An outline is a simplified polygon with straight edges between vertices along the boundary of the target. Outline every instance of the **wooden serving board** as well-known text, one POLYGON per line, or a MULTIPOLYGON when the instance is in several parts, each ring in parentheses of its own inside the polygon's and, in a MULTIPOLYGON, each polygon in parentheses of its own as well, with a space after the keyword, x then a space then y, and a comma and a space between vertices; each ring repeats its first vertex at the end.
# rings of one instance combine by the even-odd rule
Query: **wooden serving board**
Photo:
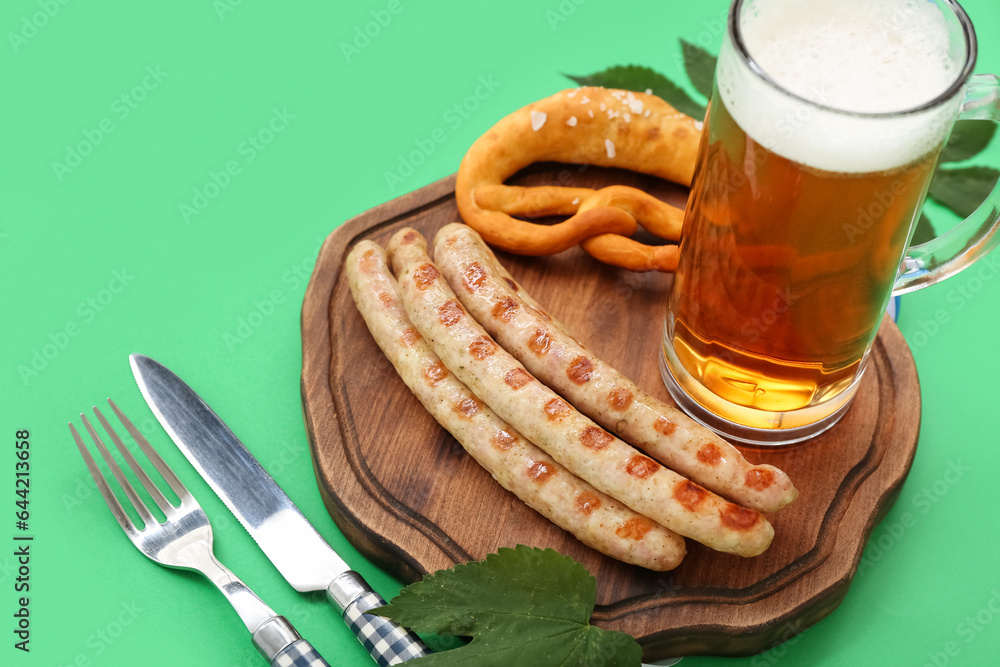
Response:
MULTIPOLYGON (((378 349, 353 303, 342 265, 348 251, 361 238, 385 243, 400 226, 413 226, 430 239, 442 225, 459 220, 450 177, 370 210, 337 228, 324 243, 305 297, 302 314, 304 411, 318 483, 330 515, 349 540, 367 557, 406 581, 518 544, 553 548, 582 562, 597 579, 596 625, 632 633, 644 647, 646 660, 693 654, 748 655, 773 647, 829 614, 845 597, 870 532, 896 498, 915 455, 920 415, 920 389, 912 356, 896 326, 886 319, 871 355, 871 362, 852 408, 834 428, 806 443, 784 448, 741 448, 750 461, 774 464, 789 473, 801 494, 793 505, 770 517, 777 535, 768 551, 752 560, 715 552, 689 540, 689 554, 678 569, 662 574, 623 564, 584 546, 500 487, 417 402, 378 349)), ((529 258, 499 253, 500 259, 523 287, 595 353, 659 399, 671 401, 659 375, 657 356, 671 275, 636 274, 599 264, 577 248, 553 257, 529 258)), ((519 184, 557 183, 596 188, 614 182, 640 187, 682 207, 687 189, 636 174, 606 169, 540 165, 514 179, 519 184)))

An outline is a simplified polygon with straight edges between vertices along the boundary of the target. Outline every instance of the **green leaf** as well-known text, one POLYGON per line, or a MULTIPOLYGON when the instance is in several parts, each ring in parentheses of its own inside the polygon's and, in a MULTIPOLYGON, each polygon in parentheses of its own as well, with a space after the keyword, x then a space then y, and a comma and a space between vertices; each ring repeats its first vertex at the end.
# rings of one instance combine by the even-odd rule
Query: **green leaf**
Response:
POLYGON ((685 91, 663 75, 647 67, 630 65, 628 66, 617 66, 586 76, 564 75, 582 86, 600 86, 608 88, 616 88, 640 92, 651 90, 653 94, 663 99, 681 112, 699 120, 704 119, 705 107, 693 100, 685 91))
POLYGON ((922 213, 919 219, 910 242, 910 246, 921 244, 931 240, 935 238, 937 234, 930 220, 926 215, 922 213))
POLYGON ((966 217, 972 214, 991 192, 1000 175, 1000 171, 987 167, 970 167, 953 169, 939 168, 935 174, 929 188, 929 196, 961 216, 966 217))
MULTIPOLYGON (((706 98, 710 98, 712 93, 717 58, 699 46, 680 39, 684 61, 685 70, 694 88, 706 98)), ((993 123, 981 123, 994 127, 993 123)))
POLYGON ((966 160, 976 155, 987 147, 994 135, 997 127, 996 123, 974 120, 961 120, 957 121, 947 144, 943 150, 940 162, 954 162, 966 160))
POLYGON ((545 550, 519 545, 515 549, 503 548, 483 561, 457 565, 449 570, 441 570, 407 587, 388 605, 369 612, 391 618, 415 631, 474 637, 472 642, 459 648, 417 659, 412 664, 430 667, 457 665, 483 667, 509 667, 513 665, 568 665, 601 664, 610 667, 636 667, 641 664, 642 650, 628 634, 596 628, 588 623, 596 598, 596 582, 586 569, 574 560, 551 549, 545 550))

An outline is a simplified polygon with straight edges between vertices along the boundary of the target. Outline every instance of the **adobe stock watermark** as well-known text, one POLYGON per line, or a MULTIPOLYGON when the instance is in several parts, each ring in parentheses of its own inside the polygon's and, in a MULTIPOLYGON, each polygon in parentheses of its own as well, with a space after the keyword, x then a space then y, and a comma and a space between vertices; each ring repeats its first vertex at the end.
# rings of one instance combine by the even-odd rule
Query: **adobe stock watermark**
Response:
POLYGON ((88 637, 85 643, 89 651, 85 652, 79 652, 67 663, 60 662, 57 667, 92 667, 94 659, 101 657, 125 632, 136 620, 145 609, 133 600, 128 602, 122 601, 117 609, 112 615, 111 619, 97 627, 88 637))
POLYGON ((637 292, 647 289, 650 282, 656 278, 656 272, 634 272, 622 269, 622 275, 614 284, 611 294, 599 302, 589 304, 587 311, 589 328, 593 331, 599 331, 620 320, 627 312, 629 303, 637 292))
POLYGON ((561 0, 555 8, 546 10, 544 15, 552 31, 557 30, 560 25, 569 19, 576 11, 578 7, 584 4, 587 0, 561 0))
POLYGON ((69 4, 70 0, 39 0, 36 4, 37 10, 23 16, 17 31, 9 31, 7 35, 9 43, 16 54, 33 39, 61 12, 63 6, 69 4))
MULTIPOLYGON (((415 149, 397 155, 395 170, 384 170, 384 177, 387 185, 392 192, 409 177, 437 150, 438 146, 447 141, 448 135, 444 128, 439 126, 430 131, 426 136, 414 139, 415 149)), ((490 98, 502 84, 494 79, 492 75, 478 76, 477 84, 472 93, 442 112, 442 121, 453 131, 458 129, 479 108, 480 104, 490 98)))
MULTIPOLYGON (((727 6, 714 18, 702 21, 703 29, 689 41, 699 46, 707 51, 710 48, 717 47, 721 37, 727 30, 729 10, 727 6)), ((686 71, 686 65, 689 63, 683 51, 674 53, 673 59, 675 66, 679 71, 686 71)))
MULTIPOLYGON (((76 476, 75 481, 67 485, 61 485, 63 490, 60 496, 60 500, 68 515, 72 516, 77 510, 98 493, 97 485, 92 475, 86 472, 81 472, 76 476)), ((157 438, 167 435, 160 428, 159 424, 153 417, 148 417, 134 424, 143 436, 155 443, 157 438)), ((117 450, 112 448, 113 456, 117 450)))
POLYGON ((611 642, 601 643, 598 649, 598 654, 592 657, 582 664, 586 667, 604 667, 617 656, 620 651, 634 642, 631 636, 625 633, 617 633, 611 637, 611 642))
POLYGON ((924 162, 916 168, 895 179, 883 189, 873 192, 869 203, 858 207, 854 222, 847 222, 842 226, 848 243, 853 243, 874 227, 883 221, 883 216, 891 210, 899 197, 913 194, 912 187, 913 182, 922 179, 934 167, 933 163, 924 162))
MULTIPOLYGON (((786 112, 777 122, 775 126, 780 135, 786 136, 801 131, 817 112, 812 105, 797 105, 796 110, 786 112)), ((805 97, 813 102, 823 105, 830 104, 831 94, 826 81, 818 84, 811 84, 805 97)), ((768 149, 773 150, 774 145, 769 145, 768 149)), ((807 132, 815 130, 806 129, 807 132)))
POLYGON ((947 294, 946 301, 952 306, 949 310, 938 308, 929 319, 919 318, 917 325, 920 329, 907 335, 906 339, 912 351, 916 352, 925 346, 953 321, 953 314, 961 311, 971 302, 976 299, 988 283, 992 281, 1000 272, 1000 253, 992 252, 960 275, 950 278, 948 284, 953 285, 947 294))
POLYGON ((990 592, 990 597, 977 612, 968 615, 956 626, 954 632, 962 642, 951 640, 946 642, 940 649, 927 652, 927 661, 922 667, 945 667, 952 663, 953 659, 960 656, 964 646, 970 645, 985 631, 989 628, 1000 613, 1000 592, 994 587, 990 592))
MULTIPOLYGON (((791 137, 812 135, 817 130, 808 126, 817 112, 812 105, 800 104, 785 112, 774 122, 773 131, 768 128, 768 133, 754 139, 769 152, 776 152, 776 147, 785 140, 791 137)), ((755 150, 750 161, 744 160, 739 168, 730 171, 726 185, 729 191, 734 191, 744 187, 763 165, 767 158, 767 152, 755 150)), ((821 105, 828 104, 831 94, 825 83, 811 85, 808 90, 803 92, 803 96, 812 101, 821 105)))
POLYGON ((274 288, 262 297, 253 301, 244 314, 236 318, 234 327, 223 332, 221 338, 230 353, 243 345, 277 312, 284 309, 285 304, 298 301, 294 294, 307 284, 309 276, 323 243, 323 239, 318 237, 314 250, 298 261, 292 264, 282 273, 281 280, 285 288, 274 288))
MULTIPOLYGON (((381 352, 374 340, 370 337, 365 344, 369 345, 375 356, 375 360, 366 364, 366 371, 352 380, 358 389, 362 389, 372 386, 378 387, 388 378, 392 379, 398 377, 395 369, 389 358, 381 352)), ((452 437, 452 446, 464 451, 460 443, 452 437)))
POLYGON ((917 490, 910 498, 910 508, 891 520, 884 520, 870 537, 855 575, 860 577, 878 564, 891 549, 903 539, 907 532, 917 525, 919 516, 928 514, 950 491, 972 468, 959 459, 949 461, 947 467, 939 478, 929 485, 917 490))
POLYGON ((339 47, 345 59, 348 64, 372 44, 392 22, 395 17, 402 13, 405 7, 400 0, 389 0, 384 8, 370 11, 371 20, 366 21, 362 24, 355 24, 350 40, 340 42, 339 47))
POLYGON ((213 0, 212 6, 220 22, 225 21, 227 14, 230 14, 243 4, 244 0, 213 0))
POLYGON ((882 18, 877 24, 882 37, 891 37, 896 38, 901 27, 913 25, 909 22, 909 18, 917 11, 918 3, 904 3, 897 7, 893 13, 889 18, 882 18))
POLYGON ((50 164, 58 182, 62 183, 66 177, 82 164, 106 138, 119 127, 115 124, 125 121, 170 74, 161 69, 159 65, 145 67, 145 72, 141 80, 129 89, 118 95, 110 104, 110 114, 105 116, 93 126, 81 130, 82 138, 66 144, 64 154, 59 160, 55 160, 50 164))
POLYGON ((676 596, 683 590, 683 586, 675 582, 675 577, 671 576, 665 579, 662 577, 658 578, 657 583, 657 589, 654 594, 655 596, 671 598, 676 596))
POLYGON ((279 442, 280 447, 277 452, 270 455, 267 460, 265 468, 271 476, 279 477, 294 466, 305 457, 307 458, 309 448, 308 443, 300 440, 290 440, 286 439, 279 442))
POLYGON ((22 383, 26 386, 60 356, 76 337, 102 313, 110 306, 135 278, 128 268, 111 270, 111 276, 104 287, 80 302, 75 311, 79 319, 70 319, 54 332, 49 331, 44 342, 30 351, 30 358, 27 363, 19 364, 16 369, 22 383))
MULTIPOLYGON (((18 575, 19 565, 18 561, 12 550, 8 554, 4 555, 2 561, 0 561, 0 584, 5 584, 8 579, 13 579, 18 575)), ((14 587, 12 584, 10 588, 14 587)))
POLYGON ((192 188, 191 199, 181 202, 177 207, 184 223, 190 224, 193 218, 201 215, 232 183, 234 178, 242 174, 245 168, 267 150, 279 135, 283 133, 297 116, 289 112, 286 105, 279 109, 274 106, 270 117, 259 129, 245 137, 236 147, 236 156, 229 159, 218 170, 210 169, 207 178, 199 185, 192 188))
POLYGON ((789 650, 801 641, 808 633, 808 629, 803 627, 799 621, 785 623, 777 641, 766 651, 755 655, 751 661, 751 667, 768 667, 778 664, 780 660, 788 655, 789 650))
POLYGON ((744 322, 741 328, 741 334, 751 343, 757 342, 780 318, 798 299, 790 290, 783 290, 779 289, 769 304, 757 315, 744 322))

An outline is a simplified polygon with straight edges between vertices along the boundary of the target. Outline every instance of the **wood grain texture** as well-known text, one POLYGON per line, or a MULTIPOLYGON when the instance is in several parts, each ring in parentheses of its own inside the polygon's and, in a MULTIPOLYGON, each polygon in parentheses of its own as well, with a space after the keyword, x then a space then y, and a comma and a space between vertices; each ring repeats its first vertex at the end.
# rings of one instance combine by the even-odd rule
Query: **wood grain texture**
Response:
MULTIPOLYGON (((376 346, 354 305, 342 266, 348 250, 361 238, 385 243, 398 227, 413 226, 430 239, 442 225, 459 220, 453 197, 453 176, 368 211, 337 228, 324 243, 305 296, 302 315, 304 412, 318 483, 329 512, 346 537, 370 559, 406 581, 517 544, 554 548, 582 562, 597 578, 598 598, 593 622, 602 627, 630 632, 643 645, 647 660, 691 654, 748 655, 773 647, 829 614, 846 595, 869 533, 895 500, 913 460, 919 430, 920 390, 912 355, 896 326, 885 320, 855 402, 838 425, 809 442, 786 448, 740 448, 751 462, 773 464, 788 472, 801 494, 791 507, 769 516, 777 534, 768 552, 751 560, 719 553, 689 541, 689 555, 678 569, 660 574, 614 561, 586 547, 524 505, 496 483, 423 409, 376 346)), ((671 276, 660 274, 637 274, 601 265, 577 248, 553 257, 527 258, 499 253, 500 260, 528 291, 595 353, 659 399, 672 403, 659 375, 657 357, 671 276)), ((640 187, 682 207, 687 190, 649 177, 607 169, 538 165, 514 179, 520 184, 556 183, 590 188, 614 182, 640 187)))

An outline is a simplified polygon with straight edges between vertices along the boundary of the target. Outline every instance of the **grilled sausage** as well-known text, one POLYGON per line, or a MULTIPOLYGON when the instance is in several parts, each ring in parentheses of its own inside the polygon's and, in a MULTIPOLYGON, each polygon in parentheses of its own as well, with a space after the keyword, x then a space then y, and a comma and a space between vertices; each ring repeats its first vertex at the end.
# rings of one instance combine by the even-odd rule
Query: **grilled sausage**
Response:
POLYGON ((645 393, 622 374, 596 357, 547 314, 512 280, 476 231, 463 224, 450 224, 440 230, 435 239, 435 259, 441 271, 466 308, 494 338, 540 380, 550 386, 596 422, 670 468, 730 500, 766 513, 778 510, 793 501, 798 493, 785 473, 770 465, 750 465, 735 447, 674 408, 645 393))
POLYGON ((389 273, 383 248, 372 242, 363 240, 347 255, 346 270, 354 300, 376 342, 409 388, 431 414, 499 483, 541 514, 572 534, 585 544, 616 559, 652 570, 663 571, 675 568, 683 559, 686 549, 681 537, 605 495, 574 475, 524 438, 475 397, 470 390, 448 371, 415 330, 400 302, 396 282, 389 273))
POLYGON ((773 528, 759 512, 729 502, 645 456, 601 428, 528 373, 520 363, 495 343, 465 310, 427 255, 424 239, 414 230, 403 229, 394 236, 388 246, 391 265, 399 283, 402 300, 410 319, 448 369, 464 382, 482 402, 562 465, 603 492, 667 528, 719 551, 749 556, 761 554, 773 539, 773 528))

